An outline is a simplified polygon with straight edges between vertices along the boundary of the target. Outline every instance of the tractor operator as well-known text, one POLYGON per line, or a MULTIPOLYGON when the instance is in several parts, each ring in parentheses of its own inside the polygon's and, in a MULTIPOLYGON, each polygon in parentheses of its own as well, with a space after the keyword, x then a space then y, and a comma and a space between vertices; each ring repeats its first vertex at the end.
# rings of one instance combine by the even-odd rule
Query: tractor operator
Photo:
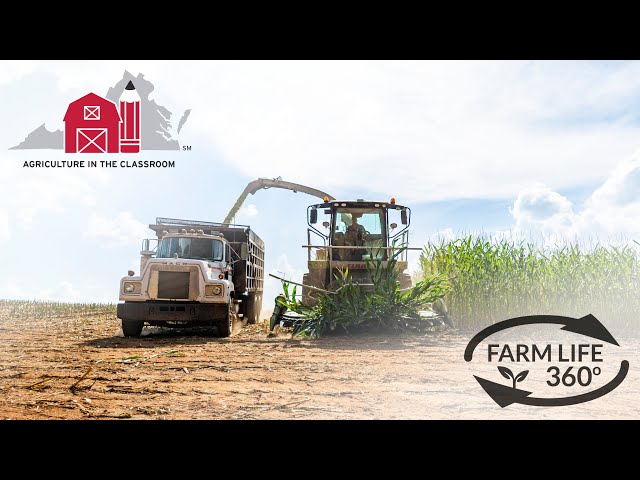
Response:
MULTIPOLYGON (((363 214, 358 214, 354 212, 352 215, 352 223, 346 228, 345 237, 345 244, 348 246, 364 246, 364 236, 367 232, 365 228, 356 221, 363 214)), ((354 249, 346 252, 348 260, 362 260, 362 255, 367 252, 363 249, 354 249)))

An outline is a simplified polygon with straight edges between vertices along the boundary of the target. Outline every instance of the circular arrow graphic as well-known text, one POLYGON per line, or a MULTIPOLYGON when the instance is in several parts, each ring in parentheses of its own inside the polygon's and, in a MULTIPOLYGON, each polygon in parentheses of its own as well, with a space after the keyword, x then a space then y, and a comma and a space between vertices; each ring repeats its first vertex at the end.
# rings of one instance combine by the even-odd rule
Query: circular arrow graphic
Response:
MULTIPOLYGON (((623 360, 615 377, 607 384, 589 392, 568 397, 552 398, 531 397, 532 392, 516 388, 517 384, 526 378, 530 371, 524 370, 516 375, 512 370, 504 366, 497 366, 501 375, 513 382, 513 386, 506 386, 474 375, 474 377, 489 396, 502 408, 515 403, 526 405, 547 407, 572 405, 587 402, 603 396, 615 389, 625 378, 629 369, 629 364, 628 360, 623 360)), ((519 326, 535 324, 556 324, 563 325, 562 330, 576 333, 618 346, 620 346, 611 334, 595 316, 589 314, 580 318, 551 315, 537 315, 517 317, 499 322, 482 330, 472 338, 465 349, 464 356, 465 361, 470 362, 473 357, 474 350, 483 340, 492 335, 503 330, 519 326)), ((591 380, 591 372, 587 367, 583 367, 578 370, 578 383, 582 386, 587 386, 591 380), (587 368, 588 380, 580 381, 580 373, 583 368, 587 368)), ((576 377, 568 374, 573 367, 569 366, 562 378, 563 385, 570 386, 576 383, 576 377)), ((556 383, 546 382, 551 386, 557 386, 560 382, 558 375, 561 370, 553 365, 548 371, 556 370, 556 374, 553 378, 557 379, 556 383)), ((593 370, 595 375, 599 374, 601 370, 597 367, 593 370)))

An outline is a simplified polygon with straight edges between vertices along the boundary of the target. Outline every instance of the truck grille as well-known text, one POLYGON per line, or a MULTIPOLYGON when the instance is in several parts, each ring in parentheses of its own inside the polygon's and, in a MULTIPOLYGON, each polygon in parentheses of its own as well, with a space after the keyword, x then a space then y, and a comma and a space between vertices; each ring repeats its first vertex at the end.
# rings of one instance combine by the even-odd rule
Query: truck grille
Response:
POLYGON ((189 299, 189 282, 190 272, 176 272, 160 271, 158 279, 158 298, 167 299, 189 299))

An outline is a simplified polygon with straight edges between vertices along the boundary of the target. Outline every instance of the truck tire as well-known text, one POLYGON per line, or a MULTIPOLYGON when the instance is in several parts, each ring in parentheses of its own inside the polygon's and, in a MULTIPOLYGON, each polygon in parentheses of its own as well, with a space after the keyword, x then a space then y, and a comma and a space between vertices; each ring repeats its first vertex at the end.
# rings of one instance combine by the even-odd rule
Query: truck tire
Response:
POLYGON ((253 304, 255 303, 255 293, 250 293, 243 299, 242 304, 243 320, 248 324, 255 324, 254 313, 254 308, 253 304))
POLYGON ((122 319, 122 327, 123 333, 125 337, 139 337, 144 326, 144 321, 126 320, 122 319))
POLYGON ((232 304, 229 304, 226 315, 225 319, 218 322, 218 337, 228 337, 233 335, 237 331, 238 323, 238 318, 237 314, 232 311, 232 304))
POLYGON ((261 320, 262 305, 263 301, 263 295, 261 291, 260 293, 256 293, 255 308, 255 315, 256 321, 258 324, 261 320))
POLYGON ((245 316, 248 324, 255 324, 259 322, 261 313, 262 305, 262 294, 255 292, 248 295, 246 300, 247 304, 245 310, 245 316))

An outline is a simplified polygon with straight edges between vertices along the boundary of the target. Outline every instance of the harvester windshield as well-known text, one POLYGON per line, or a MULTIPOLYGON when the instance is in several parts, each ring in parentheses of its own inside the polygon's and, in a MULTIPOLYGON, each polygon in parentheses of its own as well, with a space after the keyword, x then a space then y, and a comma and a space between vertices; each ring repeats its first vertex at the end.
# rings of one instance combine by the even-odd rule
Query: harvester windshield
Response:
POLYGON ((380 239, 383 231, 382 227, 384 220, 384 210, 377 208, 372 209, 362 208, 338 208, 336 214, 336 232, 340 232, 345 233, 349 230, 357 228, 360 230, 364 229, 365 232, 371 235, 377 235, 380 239), (357 224, 359 227, 355 226, 351 229, 350 227, 357 224))
POLYGON ((344 207, 336 209, 334 230, 332 244, 336 246, 365 247, 364 249, 350 249, 335 252, 341 260, 363 260, 372 256, 379 258, 385 258, 385 250, 367 250, 386 246, 385 230, 385 211, 380 208, 354 208, 344 207))
POLYGON ((224 257, 224 249, 223 244, 220 240, 203 238, 179 237, 162 238, 158 252, 157 258, 176 258, 183 258, 214 261, 222 261, 224 257))

